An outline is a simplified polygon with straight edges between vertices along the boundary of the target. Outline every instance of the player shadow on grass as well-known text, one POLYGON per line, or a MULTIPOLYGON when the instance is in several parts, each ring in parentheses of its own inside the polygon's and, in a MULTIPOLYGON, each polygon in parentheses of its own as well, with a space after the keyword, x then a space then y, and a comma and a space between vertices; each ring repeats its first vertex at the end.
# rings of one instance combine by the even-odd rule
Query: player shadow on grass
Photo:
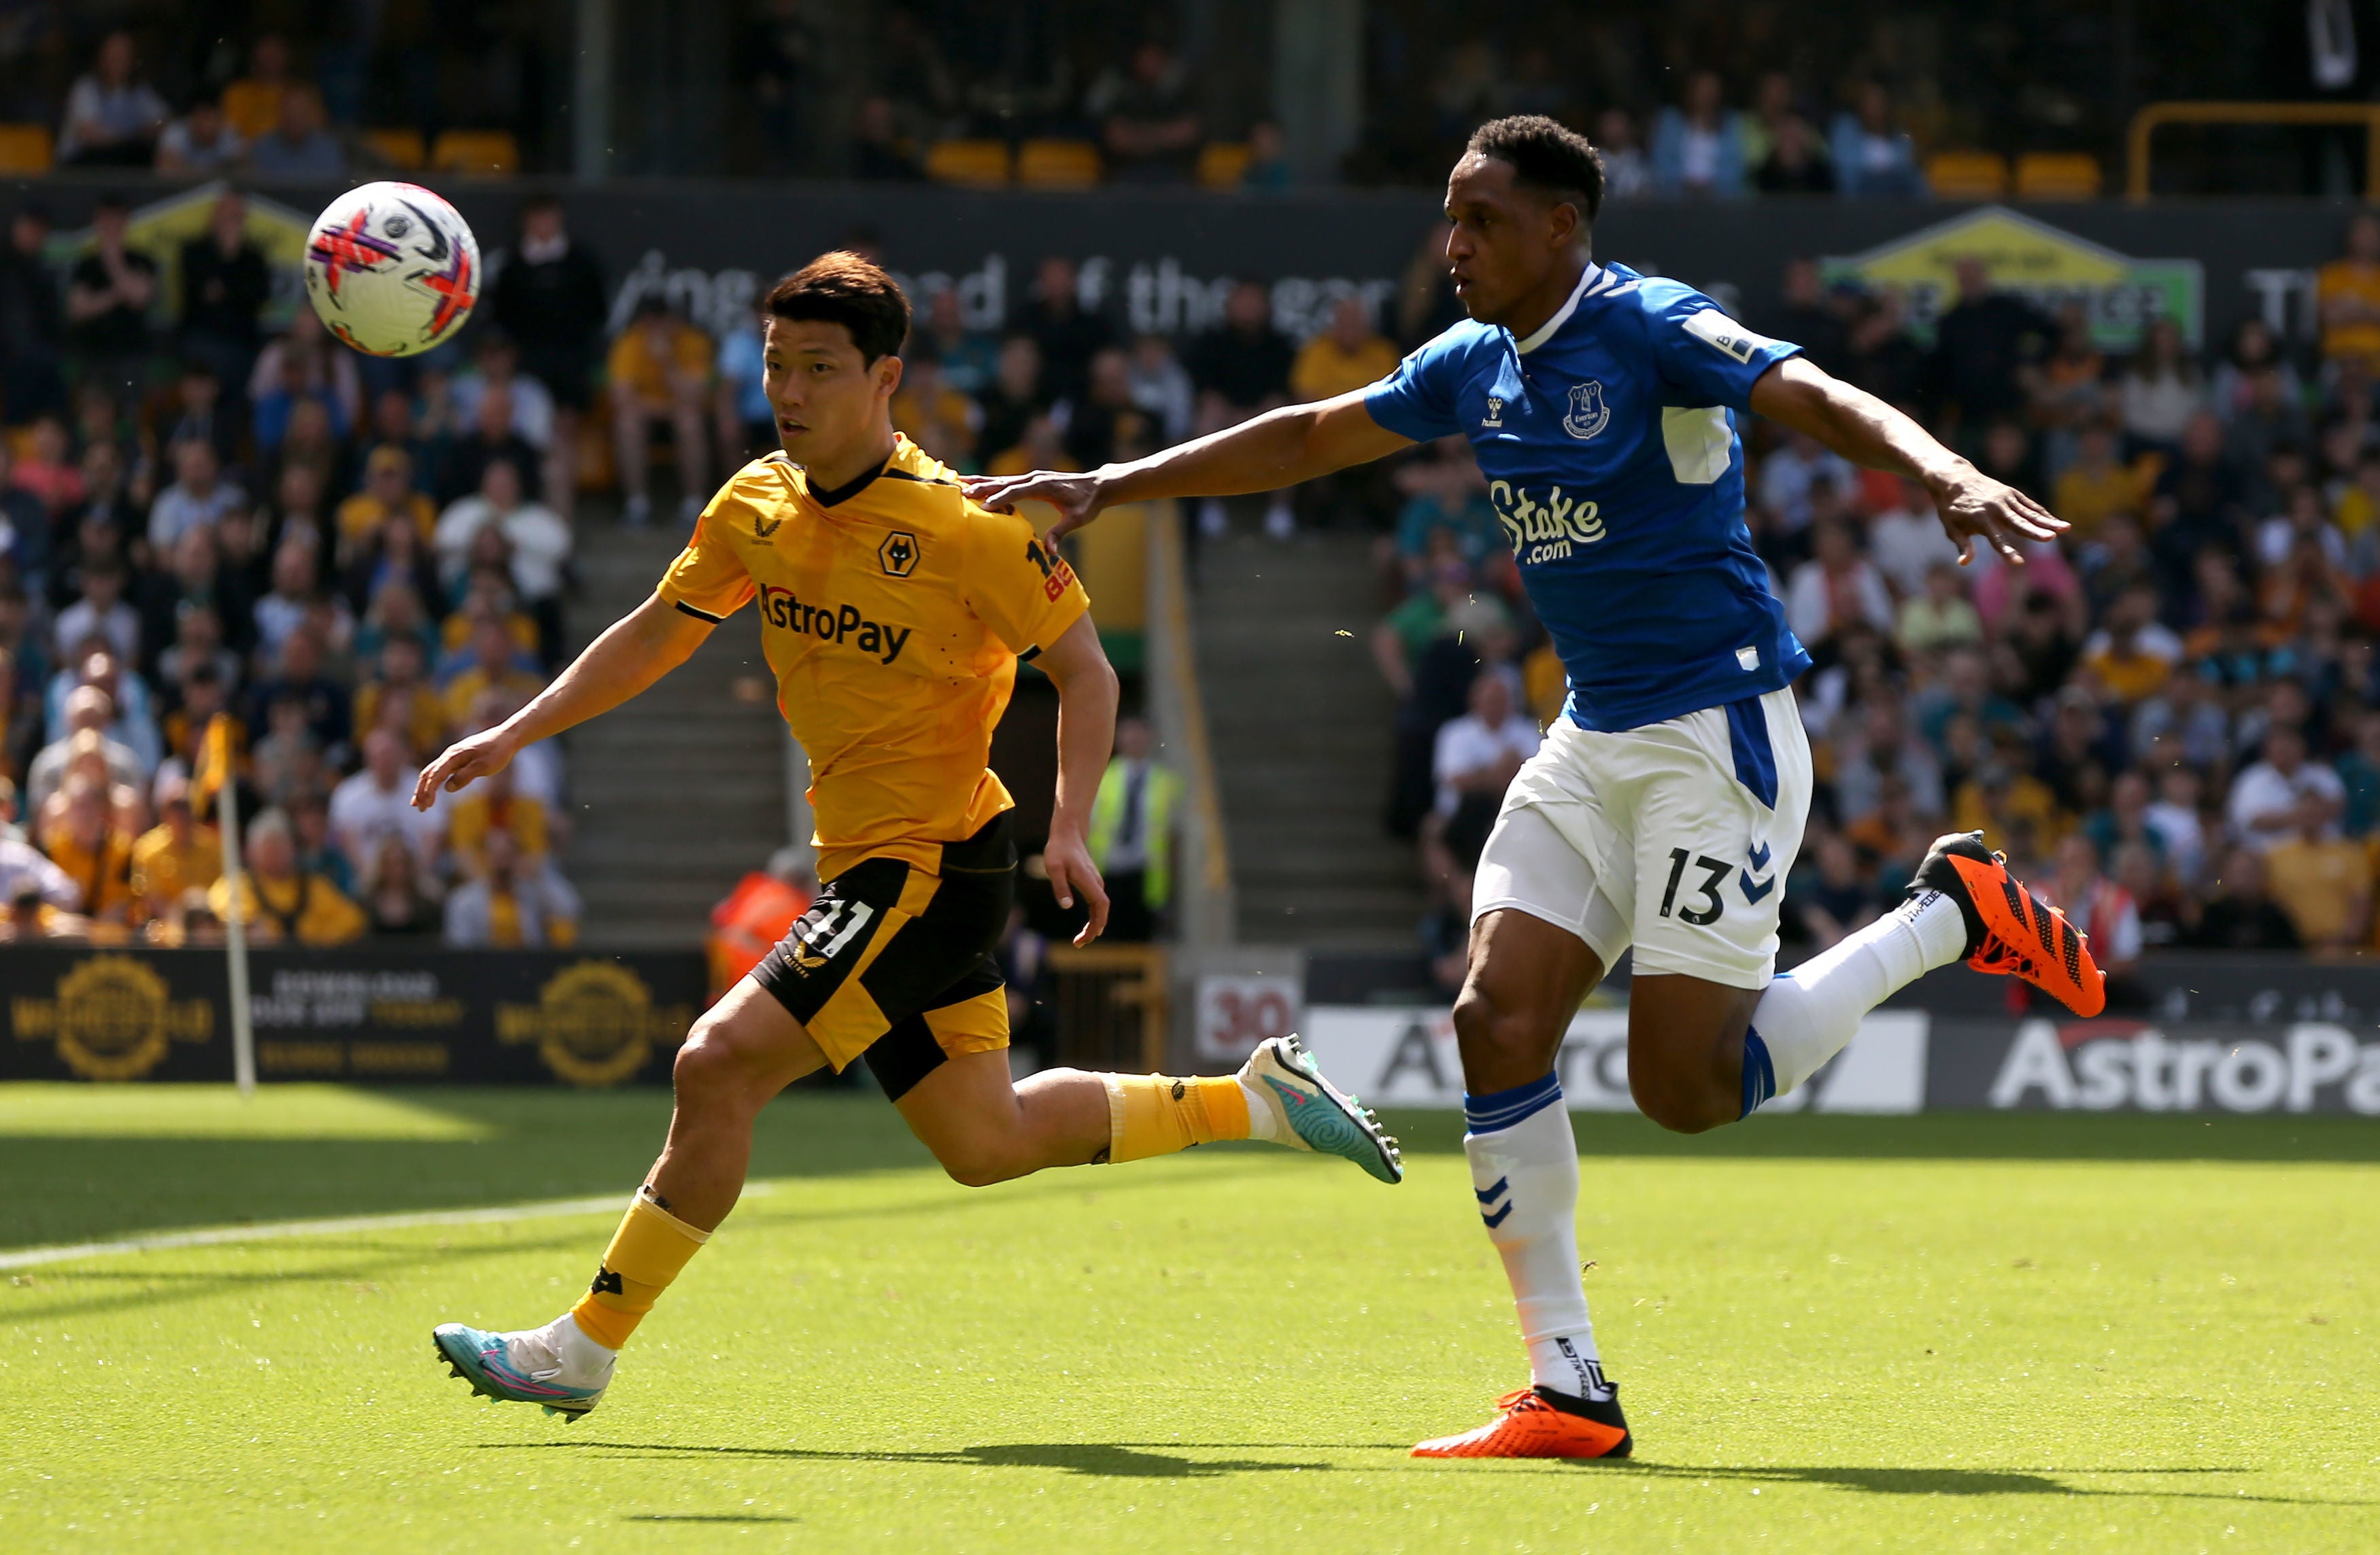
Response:
POLYGON ((1234 1459, 1196 1460, 1167 1452, 1140 1451, 1148 1444, 1076 1442, 989 1444, 945 1451, 879 1451, 747 1447, 592 1441, 487 1443, 488 1448, 591 1451, 638 1458, 726 1456, 806 1462, 941 1464, 970 1467, 1045 1468, 1094 1477, 1207 1478, 1257 1472, 1323 1472, 1340 1466, 1324 1462, 1234 1459))
POLYGON ((1601 1465, 1610 1472, 1661 1479, 1822 1485, 1877 1495, 1943 1496, 2024 1495, 2130 1499, 2178 1499, 2298 1505, 2363 1505, 2372 1503, 2232 1492, 2088 1488, 2048 1476, 2247 1475, 2256 1471, 2237 1465, 2143 1468, 2043 1470, 1871 1467, 1842 1465, 1711 1467, 1659 1464, 1634 1458, 1601 1465))

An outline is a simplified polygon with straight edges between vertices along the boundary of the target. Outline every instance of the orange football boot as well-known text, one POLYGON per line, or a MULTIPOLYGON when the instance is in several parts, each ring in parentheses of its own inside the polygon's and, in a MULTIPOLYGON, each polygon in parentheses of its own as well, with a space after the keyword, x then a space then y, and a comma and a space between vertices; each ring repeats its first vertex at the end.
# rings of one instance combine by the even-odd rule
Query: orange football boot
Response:
POLYGON ((1492 1457, 1574 1459, 1625 1458, 1632 1452, 1633 1440, 1618 1402, 1616 1386, 1609 1402, 1568 1400, 1559 1406, 1535 1388, 1519 1389, 1498 1399, 1499 1416, 1486 1426, 1460 1435, 1425 1440, 1411 1450, 1411 1456, 1429 1458, 1492 1457))
POLYGON ((2058 999, 2080 1017, 2095 1017, 2106 1008, 2105 978, 2089 953, 2087 936, 2073 928, 2060 910, 2032 895, 2005 868, 2005 856, 1987 849, 1978 832, 1947 834, 1936 840, 1911 883, 1910 892, 1938 891, 1958 904, 1969 931, 1967 966, 1981 972, 2013 976, 2058 999))

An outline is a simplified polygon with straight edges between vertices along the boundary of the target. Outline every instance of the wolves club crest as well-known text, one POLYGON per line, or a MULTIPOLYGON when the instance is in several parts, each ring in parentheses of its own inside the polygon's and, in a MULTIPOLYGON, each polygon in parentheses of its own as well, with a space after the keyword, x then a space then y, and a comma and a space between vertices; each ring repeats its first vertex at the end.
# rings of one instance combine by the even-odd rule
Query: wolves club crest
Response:
POLYGON ((1604 430, 1611 416, 1604 398, 1604 386, 1597 380, 1572 385, 1569 394, 1568 408, 1562 421, 1563 428, 1572 437, 1582 440, 1592 439, 1604 430))

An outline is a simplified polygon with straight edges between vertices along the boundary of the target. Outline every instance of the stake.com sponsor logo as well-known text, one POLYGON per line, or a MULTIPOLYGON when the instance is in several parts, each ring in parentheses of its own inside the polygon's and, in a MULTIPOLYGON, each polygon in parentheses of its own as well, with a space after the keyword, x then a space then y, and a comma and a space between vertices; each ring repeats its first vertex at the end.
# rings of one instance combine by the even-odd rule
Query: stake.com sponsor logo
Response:
POLYGON ((2043 1105, 2052 1109, 2171 1111, 2185 1112, 2215 1108, 2235 1112, 2313 1112, 2319 1092, 2338 1087, 2337 1105, 2361 1114, 2380 1114, 2380 1042, 2360 1044, 2345 1027, 2326 1022, 2289 1026, 2277 1042, 2247 1038, 2169 1039, 2156 1027, 2131 1021, 2087 1021, 2060 1026, 2040 1018, 2022 1024, 1987 1095, 1995 1110, 2043 1105))

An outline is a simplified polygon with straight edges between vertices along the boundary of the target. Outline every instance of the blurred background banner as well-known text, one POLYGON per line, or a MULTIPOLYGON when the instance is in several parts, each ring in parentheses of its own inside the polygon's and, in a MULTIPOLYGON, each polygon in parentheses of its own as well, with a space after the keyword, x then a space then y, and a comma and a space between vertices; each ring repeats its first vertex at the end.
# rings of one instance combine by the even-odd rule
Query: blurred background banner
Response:
MULTIPOLYGON (((264 1079, 344 1079, 396 1083, 551 1084, 589 1087, 666 1082, 676 1049, 705 1001, 703 959, 692 952, 589 956, 532 952, 501 954, 362 948, 334 952, 260 949, 252 953, 259 1070, 264 1079)), ((225 960, 214 949, 107 951, 15 947, 7 952, 6 1040, 0 1042, 0 1079, 227 1081, 233 1075, 225 960)))

